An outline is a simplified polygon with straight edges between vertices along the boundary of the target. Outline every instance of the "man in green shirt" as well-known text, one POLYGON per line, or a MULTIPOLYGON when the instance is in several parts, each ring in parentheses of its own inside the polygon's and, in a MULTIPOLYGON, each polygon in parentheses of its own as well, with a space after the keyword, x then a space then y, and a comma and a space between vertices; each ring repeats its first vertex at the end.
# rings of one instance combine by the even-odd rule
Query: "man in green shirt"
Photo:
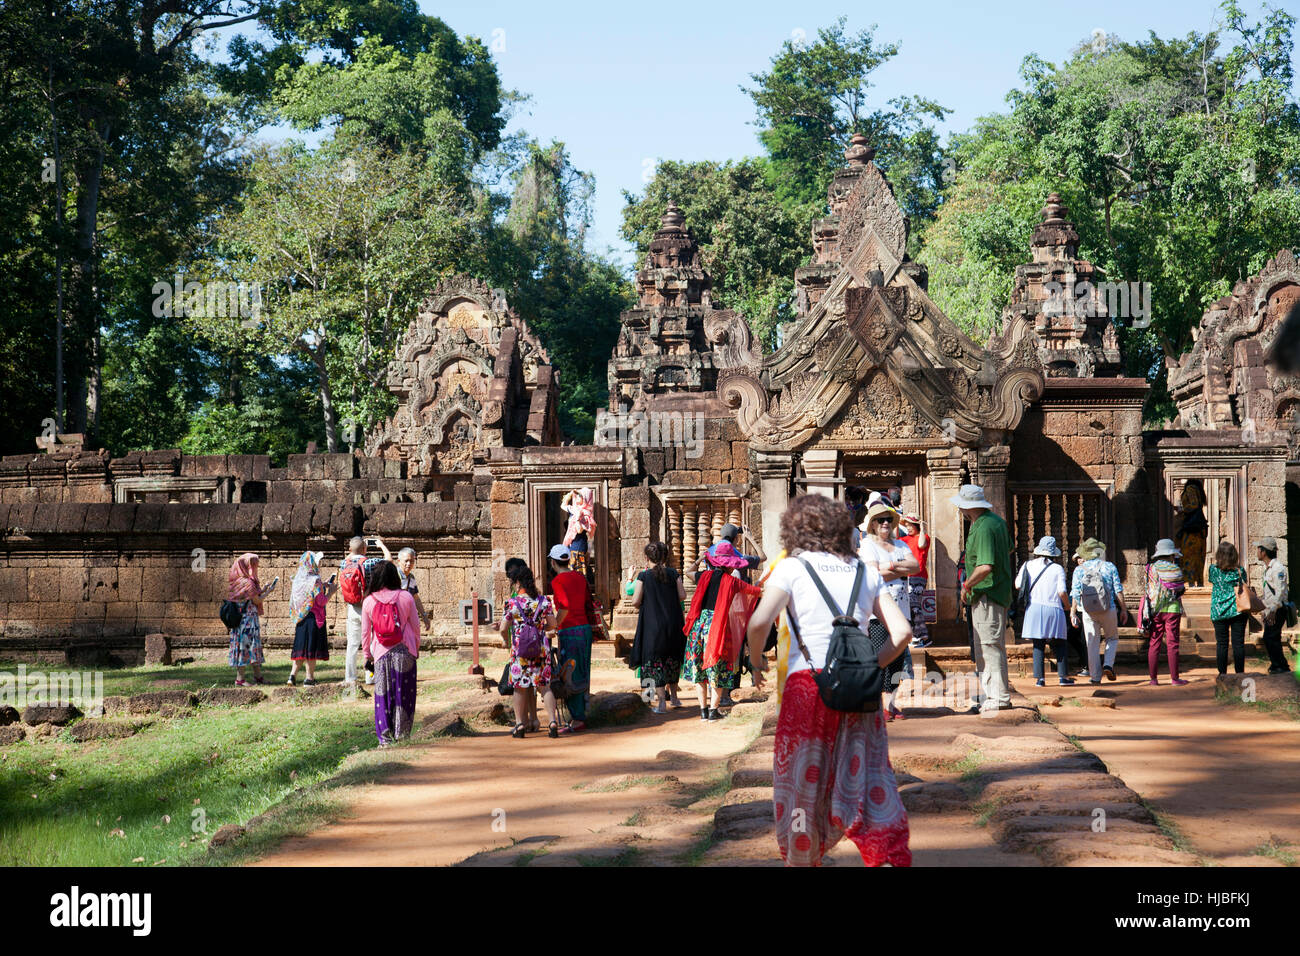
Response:
POLYGON ((985 694, 981 712, 988 713, 1011 707, 1005 642, 1009 607, 1012 597, 1012 574, 1010 562, 1010 534, 1006 522, 994 513, 980 486, 969 484, 962 486, 959 493, 950 500, 962 513, 970 525, 965 548, 965 577, 961 597, 962 603, 969 603, 969 613, 975 637, 974 646, 975 666, 985 694))

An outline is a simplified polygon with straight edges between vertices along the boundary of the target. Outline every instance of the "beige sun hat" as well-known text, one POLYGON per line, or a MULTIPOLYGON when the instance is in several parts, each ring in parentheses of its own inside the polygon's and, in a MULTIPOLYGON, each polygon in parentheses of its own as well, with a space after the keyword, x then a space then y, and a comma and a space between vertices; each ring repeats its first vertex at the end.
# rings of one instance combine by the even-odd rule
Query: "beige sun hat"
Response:
POLYGON ((878 503, 869 508, 865 521, 865 527, 869 528, 875 519, 882 515, 889 517, 892 526, 896 529, 899 523, 900 517, 899 513, 889 505, 882 503, 878 503))
POLYGON ((949 499, 952 504, 960 509, 993 509, 993 505, 985 497, 982 487, 974 484, 962 485, 958 494, 949 499))

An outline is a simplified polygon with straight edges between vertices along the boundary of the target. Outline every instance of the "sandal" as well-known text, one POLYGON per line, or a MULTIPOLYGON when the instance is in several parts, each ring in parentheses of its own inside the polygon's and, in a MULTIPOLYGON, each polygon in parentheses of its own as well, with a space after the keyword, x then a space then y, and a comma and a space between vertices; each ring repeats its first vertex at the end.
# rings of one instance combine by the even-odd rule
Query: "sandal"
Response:
POLYGON ((559 735, 557 722, 551 720, 548 730, 548 737, 552 739, 557 739, 559 735))
POLYGON ((233 686, 240 687, 247 687, 249 682, 245 680, 241 679, 236 679, 233 686))
POLYGON ((521 739, 526 736, 527 724, 516 724, 512 732, 512 737, 521 739))

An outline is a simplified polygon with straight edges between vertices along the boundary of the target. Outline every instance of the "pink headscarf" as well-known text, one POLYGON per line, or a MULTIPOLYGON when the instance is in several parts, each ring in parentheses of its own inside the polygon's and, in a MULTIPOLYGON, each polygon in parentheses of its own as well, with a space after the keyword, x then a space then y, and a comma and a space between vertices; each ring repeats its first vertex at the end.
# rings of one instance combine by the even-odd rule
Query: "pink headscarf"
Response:
POLYGON ((228 599, 237 602, 253 599, 260 596, 261 590, 255 567, 259 559, 255 553, 244 553, 235 560, 231 567, 228 577, 228 599))

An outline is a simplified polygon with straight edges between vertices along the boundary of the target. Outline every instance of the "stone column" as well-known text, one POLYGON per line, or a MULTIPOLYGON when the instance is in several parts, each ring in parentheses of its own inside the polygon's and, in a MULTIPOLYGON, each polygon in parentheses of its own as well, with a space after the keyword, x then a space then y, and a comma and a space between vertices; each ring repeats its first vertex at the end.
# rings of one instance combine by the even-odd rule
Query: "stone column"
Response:
POLYGON ((840 475, 840 451, 836 449, 826 449, 814 448, 804 452, 802 456, 806 493, 822 494, 833 499, 838 497, 839 486, 843 484, 843 479, 840 475))
POLYGON ((1010 461, 1010 448, 1006 445, 992 445, 980 449, 977 454, 977 466, 978 480, 988 501, 993 504, 995 512, 1010 523, 1011 518, 1007 493, 1007 473, 1010 461))
POLYGON ((762 509, 762 542, 764 552, 770 559, 780 552, 780 520, 789 500, 789 489, 793 466, 793 458, 789 452, 756 452, 757 470, 760 482, 762 509))
MULTIPOLYGON (((950 448, 932 449, 927 452, 927 468, 931 506, 929 531, 933 538, 929 559, 932 584, 936 588, 938 622, 950 628, 957 616, 958 606, 957 583, 957 562, 964 544, 961 512, 949 501, 960 490, 963 450, 959 445, 950 448)), ((942 625, 937 629, 941 635, 945 629, 942 625)))

